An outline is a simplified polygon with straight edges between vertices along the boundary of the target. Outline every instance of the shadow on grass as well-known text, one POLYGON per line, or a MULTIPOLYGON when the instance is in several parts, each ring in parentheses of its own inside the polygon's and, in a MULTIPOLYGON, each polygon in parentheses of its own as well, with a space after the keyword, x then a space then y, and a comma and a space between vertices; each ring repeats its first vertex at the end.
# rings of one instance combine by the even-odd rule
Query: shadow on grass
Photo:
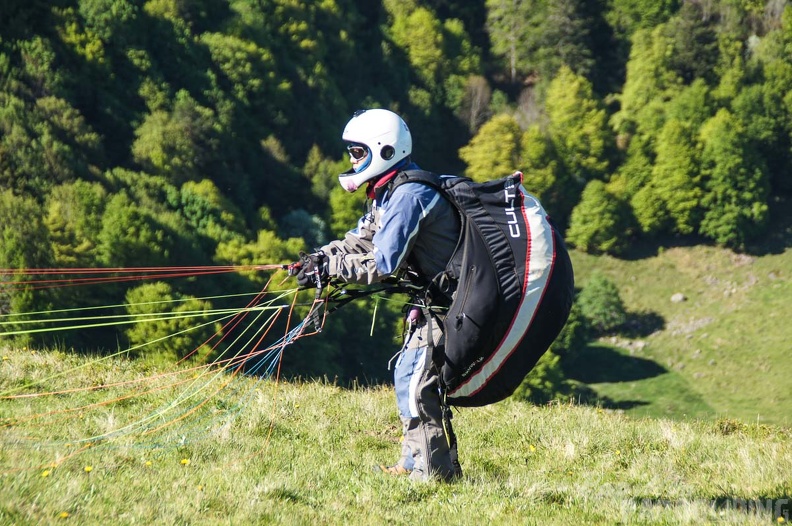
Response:
POLYGON ((642 380, 659 376, 669 371, 653 361, 648 359, 626 355, 606 346, 590 345, 584 350, 574 362, 566 362, 563 366, 565 376, 575 383, 574 395, 578 403, 597 406, 609 409, 626 410, 651 404, 644 400, 614 400, 596 391, 587 384, 629 382, 642 380))
POLYGON ((630 338, 637 338, 646 337, 656 332, 665 328, 665 321, 663 317, 654 312, 631 312, 627 314, 627 318, 620 330, 620 335, 630 338))
POLYGON ((651 360, 633 356, 628 356, 608 347, 594 345, 587 347, 573 363, 565 364, 564 369, 567 378, 587 384, 623 382, 628 382, 652 378, 666 373, 667 369, 651 360))
MULTIPOLYGON (((762 256, 782 253, 792 246, 792 199, 787 196, 775 196, 768 202, 769 208, 769 219, 765 234, 749 241, 744 248, 745 253, 755 256, 762 256)), ((634 240, 624 254, 618 257, 627 261, 634 261, 656 257, 661 251, 672 248, 702 246, 716 246, 717 244, 710 239, 695 235, 668 235, 634 240)))
POLYGON ((656 238, 646 239, 639 239, 633 242, 625 252, 619 256, 620 258, 627 261, 635 261, 652 258, 658 256, 661 251, 672 248, 691 247, 712 244, 710 240, 697 236, 661 236, 656 238))
POLYGON ((575 400, 578 404, 599 407, 612 410, 621 410, 626 411, 638 407, 650 405, 650 402, 642 400, 615 400, 599 393, 584 384, 575 385, 574 394, 575 400))

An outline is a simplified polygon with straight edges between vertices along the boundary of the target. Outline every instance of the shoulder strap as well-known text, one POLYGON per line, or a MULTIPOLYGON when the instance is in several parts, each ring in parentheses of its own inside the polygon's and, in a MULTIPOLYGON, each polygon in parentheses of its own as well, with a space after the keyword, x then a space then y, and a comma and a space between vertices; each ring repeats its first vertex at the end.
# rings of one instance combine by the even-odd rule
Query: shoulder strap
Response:
POLYGON ((446 193, 441 183, 439 175, 429 171, 417 169, 418 170, 404 170, 399 172, 382 190, 386 189, 390 195, 398 187, 406 183, 415 182, 427 185, 433 188, 445 196, 446 193))
MULTIPOLYGON (((435 173, 419 169, 400 171, 387 187, 389 192, 393 192, 397 187, 407 183, 420 183, 435 189, 456 209, 462 226, 458 240, 447 269, 436 276, 426 276, 418 271, 412 281, 424 289, 426 297, 426 303, 444 307, 447 307, 451 300, 451 296, 456 286, 455 279, 451 279, 449 272, 452 263, 461 253, 461 248, 464 241, 463 231, 467 220, 462 210, 444 183, 444 178, 435 173)), ((410 253, 407 260, 409 266, 415 270, 421 268, 410 253)), ((447 177, 446 180, 457 180, 465 178, 453 177, 447 177)))

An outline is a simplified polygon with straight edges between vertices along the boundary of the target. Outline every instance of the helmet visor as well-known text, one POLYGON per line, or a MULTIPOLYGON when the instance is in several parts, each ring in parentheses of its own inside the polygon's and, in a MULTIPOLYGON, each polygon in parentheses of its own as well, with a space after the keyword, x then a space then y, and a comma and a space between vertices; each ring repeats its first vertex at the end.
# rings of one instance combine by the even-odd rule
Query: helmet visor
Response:
POLYGON ((360 144, 352 143, 347 146, 347 150, 352 159, 357 160, 363 159, 368 153, 368 148, 365 146, 360 144))

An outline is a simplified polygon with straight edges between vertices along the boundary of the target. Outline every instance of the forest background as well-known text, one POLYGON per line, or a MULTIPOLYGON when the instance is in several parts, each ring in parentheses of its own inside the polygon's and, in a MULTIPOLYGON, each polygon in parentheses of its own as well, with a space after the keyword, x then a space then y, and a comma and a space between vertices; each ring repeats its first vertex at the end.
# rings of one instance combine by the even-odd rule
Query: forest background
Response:
MULTIPOLYGON (((529 1, 371 0, 6 0, 0 7, 0 266, 5 275, 0 295, 0 315, 102 305, 150 305, 164 298, 182 300, 185 310, 209 310, 232 300, 206 298, 259 290, 270 276, 262 272, 144 284, 38 290, 9 269, 227 265, 287 263, 349 229, 362 213, 364 196, 341 190, 336 175, 349 167, 340 133, 354 110, 385 106, 403 115, 414 136, 414 159, 425 169, 485 180, 522 170, 528 190, 539 197, 579 255, 634 258, 634 246, 708 245, 750 255, 769 238, 774 210, 783 210, 792 192, 792 9, 785 0, 533 0, 529 1)), ((374 300, 355 302, 332 314, 322 335, 301 341, 286 353, 285 374, 373 382, 388 381, 387 361, 397 347, 401 304, 384 302, 374 318, 374 300)), ((596 274, 584 284, 566 331, 518 394, 534 400, 591 395, 565 378, 563 363, 573 364, 595 338, 636 327, 626 315, 613 282, 596 274)), ((19 335, 15 344, 101 353, 186 329, 184 321, 169 320, 153 328, 19 335)), ((211 324, 145 352, 166 359, 185 356, 214 330, 211 324)), ((650 331, 656 319, 638 319, 638 329, 650 331)))

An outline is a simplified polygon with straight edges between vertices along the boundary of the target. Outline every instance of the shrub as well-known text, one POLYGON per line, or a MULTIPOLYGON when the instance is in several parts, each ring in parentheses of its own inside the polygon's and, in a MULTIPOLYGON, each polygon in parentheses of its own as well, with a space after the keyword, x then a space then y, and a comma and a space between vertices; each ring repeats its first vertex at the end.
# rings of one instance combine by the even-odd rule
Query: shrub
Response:
POLYGON ((582 314, 586 319, 590 327, 600 333, 606 333, 612 331, 625 323, 627 316, 622 300, 615 284, 599 273, 594 273, 579 295, 577 300, 582 314))
POLYGON ((588 321, 584 315, 578 301, 574 301, 571 311, 567 321, 559 335, 550 347, 550 351, 559 356, 566 363, 574 362, 586 347, 589 339, 590 327, 589 329, 588 321))

